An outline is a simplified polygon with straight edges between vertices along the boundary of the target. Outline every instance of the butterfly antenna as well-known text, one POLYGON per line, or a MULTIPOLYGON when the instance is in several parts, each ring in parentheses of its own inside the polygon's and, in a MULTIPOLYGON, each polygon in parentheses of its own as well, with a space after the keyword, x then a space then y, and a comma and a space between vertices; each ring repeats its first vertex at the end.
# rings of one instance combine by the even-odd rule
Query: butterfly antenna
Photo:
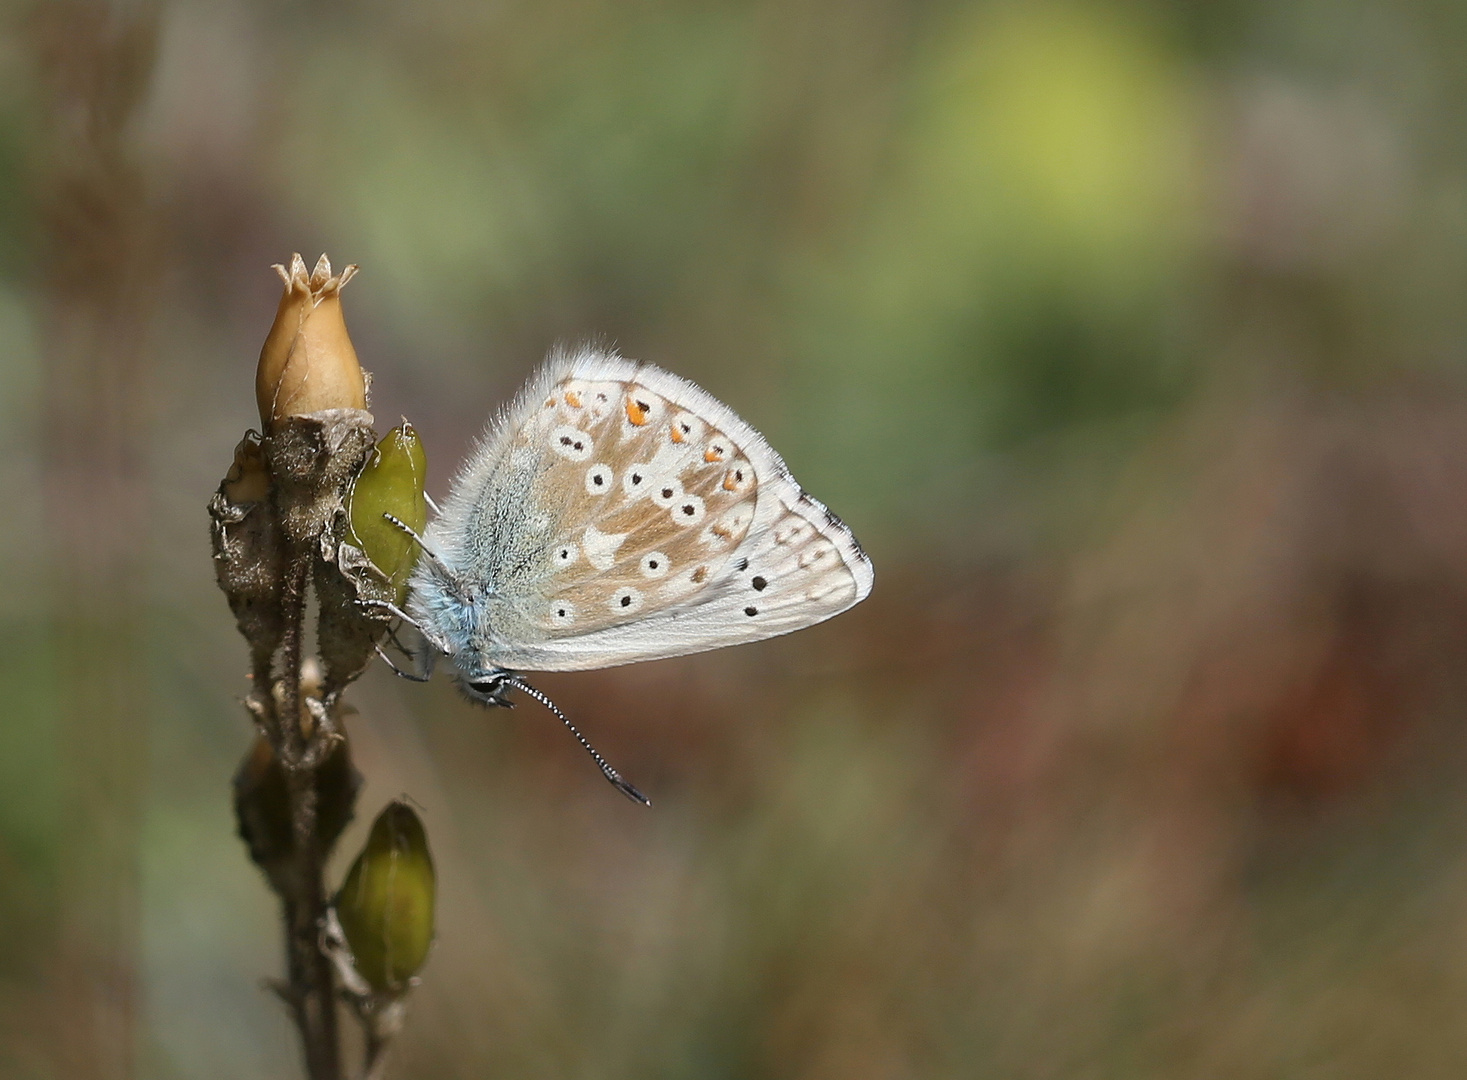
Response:
POLYGON ((609 782, 627 797, 647 807, 652 805, 649 799, 634 786, 628 782, 609 764, 547 695, 535 688, 517 679, 505 677, 503 684, 516 688, 541 704, 558 718, 593 759, 609 782))
POLYGON ((424 538, 399 518, 390 513, 383 512, 382 517, 413 540, 429 559, 433 563, 450 579, 454 580, 457 576, 435 549, 428 544, 424 538))

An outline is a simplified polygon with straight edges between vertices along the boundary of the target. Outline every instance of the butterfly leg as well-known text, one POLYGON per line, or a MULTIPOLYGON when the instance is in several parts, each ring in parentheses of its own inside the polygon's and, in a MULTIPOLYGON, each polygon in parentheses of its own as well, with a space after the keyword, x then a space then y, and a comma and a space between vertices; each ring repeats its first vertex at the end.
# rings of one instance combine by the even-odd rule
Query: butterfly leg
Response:
POLYGON ((380 645, 373 646, 377 654, 396 676, 414 682, 425 683, 431 681, 431 663, 427 665, 430 669, 428 673, 411 672, 400 668, 380 646, 380 645))
POLYGON ((405 623, 420 628, 414 619, 392 602, 367 598, 361 598, 356 601, 362 607, 385 613, 389 616, 399 619, 405 623))
MULTIPOLYGON (((414 628, 432 648, 442 655, 449 655, 452 651, 442 639, 431 633, 397 605, 391 602, 366 598, 360 598, 355 602, 364 608, 398 619, 403 623, 414 628)), ((403 652, 412 652, 405 648, 403 652)))

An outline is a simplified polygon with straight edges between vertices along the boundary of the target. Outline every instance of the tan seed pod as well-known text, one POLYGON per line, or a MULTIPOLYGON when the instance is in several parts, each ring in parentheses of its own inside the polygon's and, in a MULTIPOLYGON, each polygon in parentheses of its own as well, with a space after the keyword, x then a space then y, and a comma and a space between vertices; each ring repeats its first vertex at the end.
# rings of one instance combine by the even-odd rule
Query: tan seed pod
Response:
POLYGON ((256 393, 262 424, 267 432, 283 418, 334 409, 365 409, 367 381, 346 328, 339 291, 356 273, 356 265, 348 265, 340 275, 334 275, 324 253, 309 276, 299 253, 292 256, 290 267, 274 266, 285 286, 276 316, 262 349, 256 375, 256 393))

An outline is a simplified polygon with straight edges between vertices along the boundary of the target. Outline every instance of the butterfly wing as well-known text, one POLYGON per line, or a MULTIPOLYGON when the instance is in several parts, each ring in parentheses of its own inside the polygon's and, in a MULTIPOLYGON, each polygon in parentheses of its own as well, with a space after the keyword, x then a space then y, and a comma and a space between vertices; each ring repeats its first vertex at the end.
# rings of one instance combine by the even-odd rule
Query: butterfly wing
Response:
POLYGON ((763 438, 721 403, 686 379, 594 350, 555 354, 492 428, 457 480, 428 536, 456 580, 453 584, 424 559, 414 580, 414 614, 443 638, 469 674, 495 666, 518 670, 578 670, 680 655, 784 634, 833 616, 866 597, 873 582, 872 566, 848 529, 820 503, 804 493, 763 438), (461 601, 443 594, 457 588, 461 601))

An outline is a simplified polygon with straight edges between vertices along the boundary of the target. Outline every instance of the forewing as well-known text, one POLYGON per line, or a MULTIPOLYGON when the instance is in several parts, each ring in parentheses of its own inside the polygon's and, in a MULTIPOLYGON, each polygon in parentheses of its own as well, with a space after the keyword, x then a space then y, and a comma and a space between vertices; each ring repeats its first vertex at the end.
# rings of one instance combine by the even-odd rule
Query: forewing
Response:
POLYGON ((486 603, 481 652, 493 663, 516 670, 572 670, 679 655, 786 633, 832 616, 862 599, 871 590, 871 566, 847 528, 795 484, 783 463, 756 431, 700 388, 662 370, 594 352, 555 357, 529 386, 456 486, 435 536, 466 538, 449 560, 496 595, 486 603))

